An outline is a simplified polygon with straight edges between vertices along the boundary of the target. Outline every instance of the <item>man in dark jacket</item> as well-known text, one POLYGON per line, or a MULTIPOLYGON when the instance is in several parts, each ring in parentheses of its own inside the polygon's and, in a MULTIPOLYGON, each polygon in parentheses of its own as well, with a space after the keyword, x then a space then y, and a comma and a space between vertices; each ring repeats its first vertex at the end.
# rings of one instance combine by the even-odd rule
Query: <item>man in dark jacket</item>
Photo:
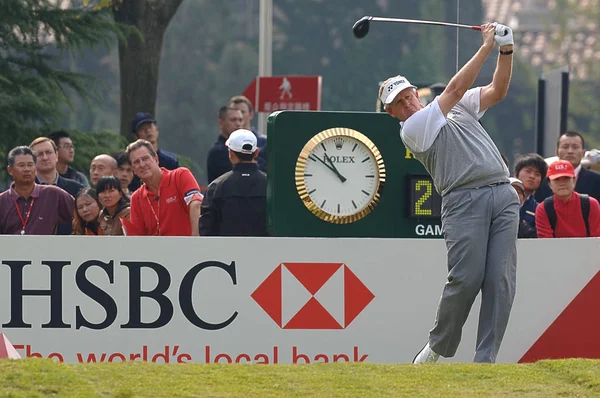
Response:
POLYGON ((242 128, 243 120, 242 112, 234 107, 228 106, 222 106, 218 112, 218 121, 220 132, 217 140, 208 152, 207 161, 207 183, 209 184, 217 178, 232 169, 232 164, 229 159, 228 150, 225 144, 231 133, 242 128))
POLYGON ((267 174, 267 140, 266 136, 260 133, 256 127, 250 125, 255 113, 250 100, 246 97, 242 95, 231 97, 229 105, 241 111, 242 112, 243 122, 241 128, 252 131, 257 138, 257 144, 259 149, 259 153, 257 160, 258 168, 267 174))
POLYGON ((217 178, 209 185, 201 206, 201 212, 199 222, 199 231, 201 236, 267 236, 266 197, 267 179, 266 174, 258 169, 257 160, 259 150, 257 146, 257 138, 250 130, 238 129, 231 134, 225 143, 233 169, 217 178))
MULTIPOLYGON (((157 154, 159 162, 159 167, 163 167, 169 170, 174 170, 180 166, 178 159, 175 154, 164 150, 158 147, 159 128, 158 130, 157 122, 151 114, 142 112, 138 112, 132 122, 132 133, 134 140, 143 139, 149 142, 153 145, 154 149, 157 154)), ((134 175, 132 182, 129 185, 129 191, 133 192, 139 188, 142 183, 138 176, 134 175)))
MULTIPOLYGON (((30 148, 36 155, 36 172, 35 183, 42 185, 54 185, 64 190, 74 197, 85 186, 74 180, 64 178, 60 175, 56 167, 58 160, 58 150, 53 140, 47 137, 38 137, 31 142, 30 148)), ((72 226, 71 222, 58 224, 56 235, 70 235, 72 232, 72 226)))
POLYGON ((48 137, 53 140, 58 150, 58 160, 56 168, 62 178, 73 180, 86 187, 90 186, 87 176, 83 173, 74 169, 74 168, 69 165, 73 162, 75 154, 75 146, 69 134, 63 130, 59 130, 49 134, 48 137))
MULTIPOLYGON (((534 194, 539 188, 543 180, 546 176, 548 166, 544 158, 535 152, 530 154, 519 156, 515 163, 514 176, 522 182, 522 189, 524 196, 524 200, 521 204, 519 213, 521 222, 526 222, 535 231, 535 214, 538 203, 534 198, 534 194)), ((521 231, 521 226, 518 231, 521 231)))

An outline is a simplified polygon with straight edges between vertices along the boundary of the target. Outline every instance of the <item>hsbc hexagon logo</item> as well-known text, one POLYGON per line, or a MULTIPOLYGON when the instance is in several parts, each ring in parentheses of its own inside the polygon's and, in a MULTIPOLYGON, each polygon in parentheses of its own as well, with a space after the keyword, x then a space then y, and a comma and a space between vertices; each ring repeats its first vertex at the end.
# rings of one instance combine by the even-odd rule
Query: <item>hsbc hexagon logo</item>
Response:
POLYGON ((374 299, 374 295, 344 263, 281 263, 261 284, 251 295, 258 304, 281 329, 345 329, 367 306, 374 299))

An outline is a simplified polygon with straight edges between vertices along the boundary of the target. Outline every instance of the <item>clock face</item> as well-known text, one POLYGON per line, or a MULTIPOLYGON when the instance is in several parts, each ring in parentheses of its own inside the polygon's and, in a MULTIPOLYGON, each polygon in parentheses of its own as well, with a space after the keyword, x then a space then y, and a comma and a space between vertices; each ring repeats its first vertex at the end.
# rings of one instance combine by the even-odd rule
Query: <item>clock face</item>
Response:
POLYGON ((345 128, 334 128, 319 133, 306 144, 299 157, 296 169, 296 183, 299 195, 308 209, 314 214, 325 221, 342 224, 356 221, 369 213, 378 202, 385 179, 385 170, 379 150, 375 146, 367 137, 357 131, 345 128))

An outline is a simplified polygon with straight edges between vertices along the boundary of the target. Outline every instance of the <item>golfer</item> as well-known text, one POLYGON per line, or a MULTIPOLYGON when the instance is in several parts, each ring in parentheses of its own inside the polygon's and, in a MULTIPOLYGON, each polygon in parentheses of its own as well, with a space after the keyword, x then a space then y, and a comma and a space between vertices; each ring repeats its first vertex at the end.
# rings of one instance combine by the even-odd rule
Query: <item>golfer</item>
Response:
POLYGON ((436 362, 440 356, 453 357, 461 340, 462 329, 476 297, 481 289, 482 298, 474 362, 495 362, 509 318, 515 292, 516 274, 516 243, 519 218, 519 202, 516 192, 509 183, 509 172, 495 144, 478 121, 488 109, 506 97, 512 72, 513 37, 511 29, 496 23, 482 25, 483 44, 471 59, 450 81, 442 94, 425 107, 420 103, 418 93, 405 77, 397 76, 388 79, 381 86, 379 96, 387 111, 391 116, 400 120, 402 140, 432 176, 437 190, 442 197, 442 227, 447 249, 447 265, 449 271, 439 304, 434 327, 430 332, 428 341, 412 363, 436 362), (487 57, 494 52, 495 42, 499 45, 498 59, 492 82, 484 87, 471 88, 487 57), (496 34, 506 31, 505 36, 496 34))

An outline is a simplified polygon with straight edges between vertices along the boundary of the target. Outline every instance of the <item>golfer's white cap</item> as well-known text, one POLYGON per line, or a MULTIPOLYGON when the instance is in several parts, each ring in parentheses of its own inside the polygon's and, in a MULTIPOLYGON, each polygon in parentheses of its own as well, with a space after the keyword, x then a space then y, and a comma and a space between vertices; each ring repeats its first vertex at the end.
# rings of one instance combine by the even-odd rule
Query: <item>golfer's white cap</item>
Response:
POLYGON ((231 133, 225 144, 228 148, 235 152, 243 153, 247 154, 251 154, 255 152, 257 148, 257 139, 255 135, 251 131, 244 129, 238 129, 231 133))
POLYGON ((399 75, 389 80, 386 84, 381 92, 380 99, 382 103, 387 105, 393 102, 398 93, 407 88, 412 88, 416 89, 417 87, 413 85, 404 77, 399 75))

